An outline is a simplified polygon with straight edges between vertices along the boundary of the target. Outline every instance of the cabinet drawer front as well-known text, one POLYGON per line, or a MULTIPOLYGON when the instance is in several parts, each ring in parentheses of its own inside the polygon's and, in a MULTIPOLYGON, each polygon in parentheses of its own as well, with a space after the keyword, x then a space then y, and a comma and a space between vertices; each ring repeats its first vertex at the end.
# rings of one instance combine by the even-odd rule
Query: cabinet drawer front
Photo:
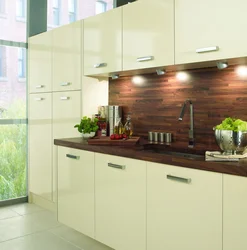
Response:
POLYGON ((146 225, 146 163, 143 161, 136 160, 120 157, 95 153, 95 195, 96 209, 95 213, 96 227, 96 239, 101 242, 115 249, 124 250, 141 250, 145 249, 146 225))
POLYGON ((77 90, 81 89, 81 20, 72 24, 57 28, 53 32, 53 91, 58 91, 77 90))
POLYGON ((146 68, 170 65, 174 64, 174 0, 164 0, 156 3, 146 1, 133 3, 123 7, 123 70, 141 69, 146 68))
POLYGON ((29 39, 29 47, 28 64, 29 86, 29 93, 46 92, 51 91, 52 83, 51 85, 52 78, 52 74, 51 70, 52 66, 52 32, 46 32, 33 37, 29 39))
POLYGON ((221 59, 243 57, 247 55, 247 50, 246 46, 247 40, 247 36, 242 34, 247 24, 247 19, 245 18, 245 14, 247 7, 247 3, 245 0, 229 1, 220 0, 216 1, 211 0, 207 1, 187 0, 189 1, 175 0, 175 63, 178 64, 194 62, 200 62, 221 59), (234 19, 229 18, 232 14, 234 12, 234 19))
POLYGON ((120 71, 122 70, 122 8, 117 8, 108 12, 107 12, 102 15, 98 15, 88 18, 84 20, 84 75, 92 75, 120 71))
POLYGON ((29 118, 31 122, 36 122, 32 120, 36 120, 39 124, 42 122, 41 119, 43 119, 43 124, 44 123, 50 123, 52 118, 52 106, 51 108, 52 102, 52 97, 51 93, 41 93, 39 94, 30 94, 29 97, 29 118))
POLYGON ((209 172, 183 168, 168 165, 153 163, 147 163, 147 249, 152 250, 154 249, 159 250, 168 249, 172 250, 183 249, 201 249, 206 250, 210 249, 217 250, 222 249, 222 174, 213 173, 209 172))
POLYGON ((58 147, 58 220, 82 233, 94 238, 94 153, 81 150, 67 148, 65 147, 58 147))

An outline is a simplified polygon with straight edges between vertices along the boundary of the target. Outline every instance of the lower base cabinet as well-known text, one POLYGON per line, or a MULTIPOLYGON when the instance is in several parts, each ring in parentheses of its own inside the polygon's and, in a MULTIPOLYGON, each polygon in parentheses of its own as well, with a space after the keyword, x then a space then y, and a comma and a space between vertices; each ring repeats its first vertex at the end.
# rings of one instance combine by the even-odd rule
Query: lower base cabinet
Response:
POLYGON ((223 177, 223 238, 223 250, 234 250, 232 249, 241 250, 247 250, 247 237, 246 239, 247 226, 247 178, 238 176, 228 175, 224 174, 223 177))
POLYGON ((86 151, 68 148, 59 146, 58 149, 58 221, 94 239, 94 168, 94 153, 86 151))
MULTIPOLYGON (((222 250, 222 174, 184 168, 154 163, 147 163, 147 250, 222 250)), ((232 250, 234 249, 241 250, 245 248, 237 248, 232 246, 226 250, 232 250)))
POLYGON ((95 239, 117 250, 146 250, 146 162, 144 161, 136 160, 104 154, 95 153, 95 239))

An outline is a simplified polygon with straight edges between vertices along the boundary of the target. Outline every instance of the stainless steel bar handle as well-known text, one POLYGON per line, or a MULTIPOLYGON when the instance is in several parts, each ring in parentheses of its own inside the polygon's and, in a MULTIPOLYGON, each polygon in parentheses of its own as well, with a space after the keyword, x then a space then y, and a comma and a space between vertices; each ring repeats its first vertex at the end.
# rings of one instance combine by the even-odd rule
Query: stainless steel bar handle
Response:
POLYGON ((44 98, 35 98, 36 101, 40 101, 44 100, 44 98))
POLYGON ((108 167, 110 167, 124 170, 126 167, 125 165, 121 165, 110 163, 108 163, 108 167))
POLYGON ((72 84, 69 82, 64 82, 59 85, 61 86, 68 86, 72 84))
POLYGON ((59 98, 62 100, 69 100, 71 98, 69 97, 63 96, 59 98))
POLYGON ((79 160, 80 158, 80 156, 70 155, 72 154, 66 154, 66 157, 73 159, 79 160))
POLYGON ((137 58, 137 62, 141 62, 153 60, 155 58, 152 56, 144 56, 146 57, 141 57, 137 58))
POLYGON ((208 52, 217 51, 219 50, 219 47, 217 46, 213 46, 209 47, 201 48, 196 49, 196 53, 204 53, 208 52))
POLYGON ((192 180, 189 178, 185 178, 171 175, 167 175, 167 179, 168 179, 181 182, 186 183, 191 183, 192 180))
POLYGON ((99 68, 108 66, 107 65, 107 63, 97 63, 99 64, 94 64, 94 68, 99 68))
POLYGON ((44 88, 44 85, 36 85, 36 89, 43 88, 44 88))

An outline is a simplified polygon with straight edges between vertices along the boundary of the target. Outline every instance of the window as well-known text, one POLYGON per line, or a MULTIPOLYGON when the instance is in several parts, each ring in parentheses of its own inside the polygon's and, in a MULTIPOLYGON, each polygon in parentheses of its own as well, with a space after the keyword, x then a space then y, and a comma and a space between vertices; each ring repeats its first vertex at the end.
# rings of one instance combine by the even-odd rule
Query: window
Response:
POLYGON ((5 12, 5 0, 0 0, 0 14, 4 14, 5 12))
POLYGON ((96 4, 96 14, 98 14, 102 13, 106 11, 106 4, 107 6, 106 2, 102 1, 97 1, 96 4))
POLYGON ((22 48, 18 48, 18 77, 21 78, 26 78, 26 50, 22 48))
POLYGON ((75 22, 76 20, 76 0, 69 0, 69 23, 75 22))
POLYGON ((26 16, 26 0, 17 0, 16 12, 16 16, 18 17, 25 18, 26 16))
POLYGON ((53 0, 53 23, 54 25, 59 26, 60 22, 60 10, 61 4, 60 0, 53 0))
POLYGON ((7 76, 7 72, 5 71, 7 71, 6 58, 6 47, 0 46, 0 78, 5 78, 7 76))

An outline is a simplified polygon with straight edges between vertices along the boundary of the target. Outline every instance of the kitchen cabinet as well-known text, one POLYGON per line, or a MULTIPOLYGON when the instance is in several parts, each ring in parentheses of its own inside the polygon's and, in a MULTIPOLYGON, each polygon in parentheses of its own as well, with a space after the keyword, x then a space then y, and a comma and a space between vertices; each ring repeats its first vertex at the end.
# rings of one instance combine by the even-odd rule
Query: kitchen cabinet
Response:
POLYGON ((52 98, 51 93, 38 93, 36 94, 30 94, 29 99, 29 153, 29 190, 34 193, 48 200, 52 201, 52 111, 51 107, 52 103, 52 98))
MULTIPOLYGON (((52 110, 53 116, 52 120, 53 128, 53 139, 75 137, 79 136, 78 130, 73 126, 80 122, 81 116, 81 91, 67 91, 65 92, 53 92, 52 96, 53 96, 52 110)), ((57 200, 57 156, 58 152, 57 150, 57 146, 53 145, 53 201, 56 202, 57 200)))
POLYGON ((224 250, 230 250, 234 249, 241 250, 247 250, 246 230, 247 232, 247 213, 246 215, 247 207, 246 195, 247 191, 247 181, 246 177, 243 177, 223 174, 223 179, 223 247, 224 250))
POLYGON ((105 13, 90 17, 84 20, 84 75, 94 75, 112 72, 121 71, 122 69, 122 7, 116 8, 105 13))
POLYGON ((58 221, 94 239, 94 153, 86 151, 62 147, 58 147, 58 166, 59 164, 58 173, 58 221))
POLYGON ((50 92, 52 87, 52 73, 51 69, 52 61, 52 32, 48 32, 29 38, 29 58, 28 56, 29 61, 28 65, 29 65, 28 75, 29 79, 29 93, 50 92))
POLYGON ((211 0, 207 1, 199 0, 190 0, 186 1, 182 0, 175 0, 175 64, 181 64, 195 62, 199 62, 229 58, 243 57, 247 55, 247 49, 246 45, 247 41, 247 35, 243 32, 246 28, 247 22, 246 12, 247 6, 247 2, 244 0, 230 1, 232 0, 223 0, 215 1, 211 0))
POLYGON ((60 91, 77 90, 81 89, 81 43, 82 21, 78 21, 71 24, 60 27, 53 30, 53 56, 52 65, 53 87, 53 91, 60 91))
POLYGON ((123 70, 127 70, 140 69, 165 66, 174 64, 174 0, 162 0, 164 1, 159 1, 155 4, 150 1, 144 1, 136 2, 123 6, 123 70))
MULTIPOLYGON (((222 250, 222 174, 215 173, 198 170, 189 169, 167 165, 148 162, 147 165, 147 250, 162 250, 166 249, 173 250, 183 249, 196 250, 222 250)), ((235 247, 233 249, 239 249, 235 247)))
POLYGON ((95 239, 117 250, 141 250, 146 249, 146 163, 147 162, 120 157, 95 153, 95 239))

